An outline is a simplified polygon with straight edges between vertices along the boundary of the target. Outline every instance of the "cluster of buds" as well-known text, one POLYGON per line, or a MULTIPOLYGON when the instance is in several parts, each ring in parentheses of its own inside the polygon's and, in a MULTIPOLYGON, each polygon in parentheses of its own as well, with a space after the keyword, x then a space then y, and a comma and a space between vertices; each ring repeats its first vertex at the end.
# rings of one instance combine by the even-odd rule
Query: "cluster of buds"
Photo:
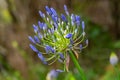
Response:
POLYGON ((65 4, 64 7, 65 12, 64 14, 60 14, 58 15, 55 9, 47 6, 45 7, 46 11, 46 14, 40 11, 39 12, 40 15, 43 20, 43 22, 40 21, 39 20, 37 25, 33 25, 35 35, 32 37, 33 36, 29 36, 29 40, 33 43, 31 45, 30 43, 30 48, 35 52, 36 52, 38 56, 44 64, 46 64, 50 65, 57 61, 61 62, 66 67, 65 71, 68 67, 69 61, 69 55, 68 51, 71 50, 76 57, 77 58, 78 58, 78 54, 80 53, 82 49, 86 48, 88 45, 88 40, 86 38, 85 28, 85 24, 84 21, 82 21, 80 16, 73 14, 71 14, 69 13, 67 8, 65 4))

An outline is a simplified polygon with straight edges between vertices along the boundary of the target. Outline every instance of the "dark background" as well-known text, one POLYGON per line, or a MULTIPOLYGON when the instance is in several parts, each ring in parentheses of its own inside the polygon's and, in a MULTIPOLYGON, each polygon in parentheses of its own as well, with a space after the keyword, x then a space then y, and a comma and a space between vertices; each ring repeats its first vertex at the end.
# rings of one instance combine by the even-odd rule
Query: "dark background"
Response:
MULTIPOLYGON (((45 6, 47 5, 54 8, 60 13, 60 12, 64 12, 63 5, 66 4, 70 13, 78 14, 78 15, 82 16, 83 20, 85 20, 87 37, 88 37, 89 41, 89 46, 80 54, 79 58, 79 62, 84 70, 88 79, 89 80, 114 80, 114 78, 111 78, 113 74, 113 67, 109 64, 109 59, 111 52, 115 52, 118 57, 120 57, 120 0, 0 0, 0 80, 27 80, 25 79, 32 80, 46 80, 46 76, 49 71, 54 68, 61 65, 57 63, 56 63, 50 66, 47 66, 43 65, 35 53, 29 48, 29 44, 28 35, 32 35, 33 33, 32 24, 36 24, 38 20, 40 20, 41 19, 38 13, 39 10, 45 12, 45 6)), ((57 80, 61 79, 66 80, 78 80, 76 75, 75 77, 74 72, 75 74, 74 66, 71 66, 71 71, 73 71, 69 73, 61 74, 57 80)))

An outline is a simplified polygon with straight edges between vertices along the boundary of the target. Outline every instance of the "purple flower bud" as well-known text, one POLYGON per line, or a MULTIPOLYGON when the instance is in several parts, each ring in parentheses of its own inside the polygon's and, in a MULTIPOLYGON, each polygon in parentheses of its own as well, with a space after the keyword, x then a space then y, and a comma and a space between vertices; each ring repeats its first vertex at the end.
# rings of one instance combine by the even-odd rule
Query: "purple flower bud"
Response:
POLYGON ((35 47, 31 44, 29 45, 32 50, 37 53, 39 51, 35 48, 37 47, 35 47))
POLYGON ((72 37, 72 33, 70 33, 66 35, 65 38, 70 39, 72 37))
POLYGON ((73 14, 71 14, 71 19, 74 23, 75 21, 75 15, 73 14))
POLYGON ((46 44, 45 51, 46 49, 46 53, 52 53, 50 52, 55 53, 55 51, 51 46, 47 45, 46 44))
POLYGON ((38 52, 38 56, 44 64, 47 64, 47 62, 46 62, 44 57, 43 56, 41 52, 38 52))
POLYGON ((51 9, 47 6, 45 7, 46 11, 50 14, 48 15, 52 15, 52 13, 51 9))
POLYGON ((80 16, 76 16, 78 15, 74 16, 76 17, 76 22, 77 26, 80 26, 80 16))
POLYGON ((38 23, 38 25, 40 29, 43 29, 43 22, 42 24, 39 20, 38 23))
POLYGON ((52 20, 56 23, 58 19, 56 16, 52 15, 52 20))
POLYGON ((38 43, 40 43, 40 41, 38 37, 36 36, 34 36, 34 40, 38 43))
POLYGON ((52 12, 52 15, 57 16, 57 15, 56 11, 52 8, 50 8, 52 12))
POLYGON ((43 25, 43 30, 46 30, 47 28, 47 24, 45 22, 43 25))
POLYGON ((64 5, 64 9, 66 14, 69 15, 69 13, 66 5, 64 5))
POLYGON ((83 20, 82 22, 82 26, 83 32, 85 28, 85 24, 83 20))
POLYGON ((33 24, 34 32, 37 33, 38 31, 38 26, 37 26, 33 24))
POLYGON ((80 50, 84 49, 83 48, 82 44, 80 44, 80 50))
POLYGON ((80 16, 76 15, 76 17, 75 15, 76 21, 80 21, 80 16))
POLYGON ((30 36, 28 37, 29 39, 32 43, 36 44, 35 40, 30 36))
POLYGON ((43 37, 41 33, 39 31, 38 36, 41 40, 43 37))
POLYGON ((40 16, 43 18, 45 18, 45 14, 40 11, 39 12, 40 16))
POLYGON ((66 22, 67 21, 66 17, 62 14, 61 15, 61 19, 66 22))
POLYGON ((63 53, 59 53, 61 59, 64 59, 64 57, 63 53))

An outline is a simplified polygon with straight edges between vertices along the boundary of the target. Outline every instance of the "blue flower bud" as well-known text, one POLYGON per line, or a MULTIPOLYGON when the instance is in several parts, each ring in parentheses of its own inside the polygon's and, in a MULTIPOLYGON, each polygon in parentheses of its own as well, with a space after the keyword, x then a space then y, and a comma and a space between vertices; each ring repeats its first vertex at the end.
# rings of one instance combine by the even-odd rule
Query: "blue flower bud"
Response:
POLYGON ((44 57, 43 56, 41 52, 38 52, 38 56, 44 64, 47 64, 47 62, 46 62, 44 57))
POLYGON ((71 19, 74 23, 75 22, 75 18, 74 14, 71 14, 71 19))
POLYGON ((75 18, 74 14, 71 14, 71 21, 72 27, 75 23, 73 22, 75 22, 75 18))
POLYGON ((70 39, 72 37, 72 33, 70 33, 66 35, 65 38, 70 39))
POLYGON ((33 24, 34 32, 37 33, 38 31, 38 26, 37 26, 33 24))
POLYGON ((57 18, 56 16, 52 15, 52 20, 56 23, 58 19, 57 18))
POLYGON ((83 48, 82 44, 80 44, 80 50, 84 49, 83 48))
POLYGON ((28 37, 29 39, 32 43, 36 44, 35 40, 30 36, 28 37))
POLYGON ((34 36, 34 40, 38 43, 40 43, 40 41, 38 37, 36 36, 34 36))
POLYGON ((45 22, 43 25, 43 30, 46 30, 47 28, 47 24, 45 22))
POLYGON ((83 32, 85 28, 85 24, 83 20, 82 22, 82 26, 83 32))
POLYGON ((51 46, 47 45, 46 44, 45 51, 46 49, 46 53, 52 53, 50 52, 55 53, 55 51, 51 46))
POLYGON ((61 19, 66 22, 67 22, 67 21, 66 17, 62 14, 61 15, 61 19))
POLYGON ((41 40, 43 37, 41 33, 39 31, 38 36, 41 40))
POLYGON ((69 15, 69 13, 66 5, 64 5, 64 9, 66 14, 69 15))
POLYGON ((37 53, 39 51, 35 48, 37 47, 35 47, 31 44, 29 45, 32 50, 37 53))
POLYGON ((46 11, 50 14, 48 15, 52 15, 52 13, 51 9, 47 6, 45 7, 46 11))
POLYGON ((43 18, 45 18, 45 14, 40 11, 39 12, 40 16, 43 18))
POLYGON ((76 21, 80 21, 80 16, 76 15, 76 17, 75 15, 76 21))
POLYGON ((43 22, 42 24, 39 20, 38 23, 38 25, 40 29, 43 29, 43 22))
POLYGON ((80 26, 80 16, 77 16, 76 14, 76 22, 77 26, 80 26))
POLYGON ((64 59, 64 57, 63 53, 59 53, 61 59, 64 59))
POLYGON ((50 8, 52 12, 52 15, 57 16, 57 15, 56 11, 52 8, 50 8))

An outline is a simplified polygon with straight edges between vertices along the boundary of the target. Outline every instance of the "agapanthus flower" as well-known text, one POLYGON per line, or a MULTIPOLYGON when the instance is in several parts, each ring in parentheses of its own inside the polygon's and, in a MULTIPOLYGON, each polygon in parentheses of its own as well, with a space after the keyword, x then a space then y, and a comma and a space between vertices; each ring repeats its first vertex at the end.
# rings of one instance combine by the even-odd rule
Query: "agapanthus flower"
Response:
POLYGON ((68 70, 69 62, 69 55, 68 51, 71 50, 76 57, 77 59, 78 57, 78 55, 81 51, 82 50, 87 47, 88 43, 88 40, 86 39, 85 28, 85 23, 81 18, 80 16, 73 14, 71 14, 69 13, 67 8, 65 4, 64 7, 65 13, 59 14, 57 13, 55 9, 47 6, 45 7, 46 11, 45 15, 42 11, 39 11, 40 16, 43 20, 43 22, 40 21, 39 20, 37 25, 33 25, 33 27, 35 35, 33 37, 29 36, 29 40, 33 43, 30 44, 30 48, 35 52, 39 55, 38 56, 44 64, 46 64, 50 65, 57 61, 61 62, 65 66, 65 70, 68 70))

